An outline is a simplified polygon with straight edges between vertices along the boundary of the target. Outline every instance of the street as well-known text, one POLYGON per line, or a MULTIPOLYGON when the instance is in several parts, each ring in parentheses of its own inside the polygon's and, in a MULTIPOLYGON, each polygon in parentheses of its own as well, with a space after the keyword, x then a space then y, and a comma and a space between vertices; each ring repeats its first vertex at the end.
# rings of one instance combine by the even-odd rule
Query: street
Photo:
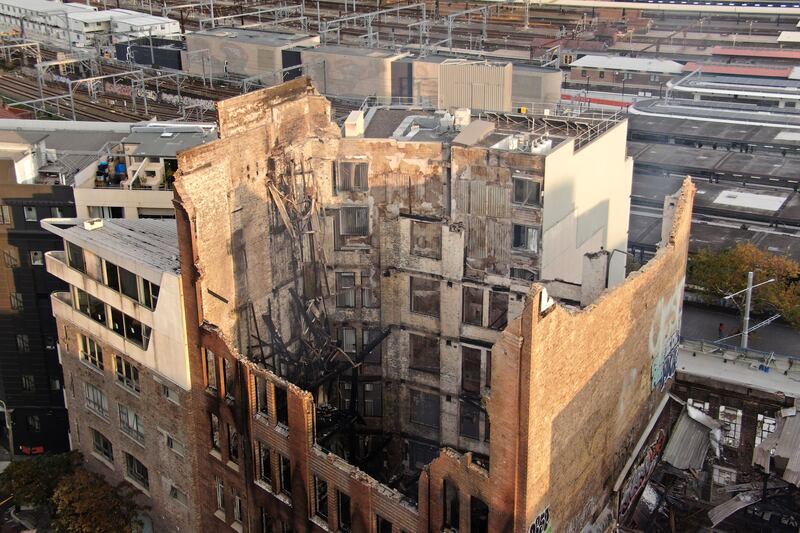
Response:
MULTIPOLYGON (((683 309, 682 328, 681 332, 684 338, 700 340, 716 340, 718 336, 718 328, 720 323, 724 324, 725 336, 731 335, 737 328, 741 328, 741 319, 737 314, 727 312, 712 308, 685 303, 683 309)), ((749 340, 749 347, 754 349, 783 355, 800 356, 800 332, 794 330, 784 323, 776 322, 750 333, 749 340)), ((740 345, 740 337, 734 337, 723 342, 733 345, 740 345)), ((751 317, 751 325, 757 324, 763 319, 759 317, 751 317)))

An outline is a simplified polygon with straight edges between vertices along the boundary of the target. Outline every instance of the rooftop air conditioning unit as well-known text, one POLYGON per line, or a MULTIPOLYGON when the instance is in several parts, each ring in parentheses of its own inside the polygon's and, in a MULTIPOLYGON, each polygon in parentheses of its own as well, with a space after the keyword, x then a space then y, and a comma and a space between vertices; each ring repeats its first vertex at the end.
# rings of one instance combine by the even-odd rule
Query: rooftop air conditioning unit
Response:
POLYGON ((103 219, 99 218, 92 218, 84 221, 83 225, 85 230, 91 231, 102 228, 104 225, 103 219))

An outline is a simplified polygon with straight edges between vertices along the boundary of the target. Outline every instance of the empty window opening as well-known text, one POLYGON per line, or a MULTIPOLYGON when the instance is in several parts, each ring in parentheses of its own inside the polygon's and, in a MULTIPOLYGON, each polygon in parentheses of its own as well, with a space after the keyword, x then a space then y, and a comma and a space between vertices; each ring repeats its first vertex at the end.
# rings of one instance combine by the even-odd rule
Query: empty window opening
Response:
POLYGON ((336 493, 337 497, 337 503, 338 525, 340 531, 347 532, 351 531, 352 524, 351 520, 350 497, 349 495, 337 489, 336 493))
POLYGON ((491 329, 500 330, 506 327, 507 323, 507 318, 509 298, 509 294, 505 292, 500 292, 490 291, 489 306, 489 320, 488 325, 491 329))
POLYGON ((474 394, 480 394, 481 376, 481 350, 462 345, 462 390, 467 393, 474 394))
POLYGON ((479 326, 483 326, 483 306, 484 290, 480 288, 465 286, 463 288, 463 301, 462 320, 465 324, 469 324, 479 326))
POLYGON ((438 373, 440 368, 440 347, 438 338, 413 334, 409 334, 410 354, 408 367, 426 372, 438 373))
POLYGON ((463 400, 460 403, 460 434, 461 436, 477 440, 479 439, 480 421, 480 409, 470 402, 463 400))
POLYGON ((411 304, 411 311, 417 313, 439 318, 440 312, 440 282, 437 280, 415 277, 410 277, 411 304))
POLYGON ((474 496, 470 496, 470 531, 473 533, 488 533, 488 520, 489 512, 487 504, 480 499, 474 496))
POLYGON ((287 389, 275 385, 274 389, 276 416, 277 423, 282 425, 288 427, 289 423, 288 416, 288 404, 287 389))
POLYGON ((440 398, 438 394, 431 394, 412 389, 410 392, 410 420, 411 422, 438 429, 440 422, 440 398))
POLYGON ((438 224, 416 221, 411 221, 411 254, 432 259, 441 259, 442 237, 442 226, 438 224))
POLYGON ((459 492, 455 485, 448 480, 444 480, 443 500, 444 519, 443 528, 450 528, 455 530, 459 530, 460 507, 459 496, 459 492))
POLYGON ((326 520, 328 517, 328 482, 316 476, 314 476, 315 494, 315 511, 316 515, 326 520))

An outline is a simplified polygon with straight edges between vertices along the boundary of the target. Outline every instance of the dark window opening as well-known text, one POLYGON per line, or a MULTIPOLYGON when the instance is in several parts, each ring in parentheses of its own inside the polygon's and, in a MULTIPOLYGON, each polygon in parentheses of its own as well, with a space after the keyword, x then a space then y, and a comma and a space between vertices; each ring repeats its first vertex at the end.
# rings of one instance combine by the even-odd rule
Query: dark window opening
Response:
POLYGON ((352 525, 351 520, 350 496, 338 490, 336 491, 337 497, 338 526, 341 531, 346 532, 352 531, 351 530, 352 525))
POLYGON ((462 391, 473 394, 480 394, 481 368, 481 350, 462 345, 462 391))
POLYGON ((488 325, 491 329, 500 330, 506 327, 507 323, 507 317, 509 298, 509 294, 504 292, 500 292, 490 291, 489 308, 489 323, 488 325))
POLYGON ((276 419, 278 423, 288 427, 289 423, 288 416, 288 403, 287 390, 279 386, 275 386, 274 389, 276 412, 276 419))
POLYGON ((444 480, 443 498, 444 520, 443 528, 449 528, 458 530, 459 526, 459 516, 460 512, 459 503, 459 493, 457 489, 452 483, 447 480, 444 480))
POLYGON ((436 280, 411 276, 410 281, 411 303, 411 311, 417 313, 435 317, 440 317, 440 282, 436 280))
POLYGON ((487 504, 478 498, 471 496, 470 499, 470 529, 472 533, 488 533, 488 520, 489 512, 487 504))
POLYGON ((483 304, 484 290, 479 288, 464 286, 463 291, 462 321, 466 324, 481 326, 483 325, 483 304))
POLYGON ((409 360, 409 368, 420 370, 425 372, 438 373, 440 369, 440 350, 439 339, 436 337, 431 337, 414 334, 409 334, 410 353, 409 360))

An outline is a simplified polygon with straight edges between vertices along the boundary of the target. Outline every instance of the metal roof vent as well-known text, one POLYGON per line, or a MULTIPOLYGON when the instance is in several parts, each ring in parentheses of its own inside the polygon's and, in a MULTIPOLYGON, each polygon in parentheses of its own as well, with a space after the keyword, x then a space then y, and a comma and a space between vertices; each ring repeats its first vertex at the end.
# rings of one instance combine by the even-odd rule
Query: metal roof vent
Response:
POLYGON ((83 225, 85 230, 92 231, 98 229, 103 228, 104 224, 103 219, 99 218, 92 218, 84 221, 83 225))

